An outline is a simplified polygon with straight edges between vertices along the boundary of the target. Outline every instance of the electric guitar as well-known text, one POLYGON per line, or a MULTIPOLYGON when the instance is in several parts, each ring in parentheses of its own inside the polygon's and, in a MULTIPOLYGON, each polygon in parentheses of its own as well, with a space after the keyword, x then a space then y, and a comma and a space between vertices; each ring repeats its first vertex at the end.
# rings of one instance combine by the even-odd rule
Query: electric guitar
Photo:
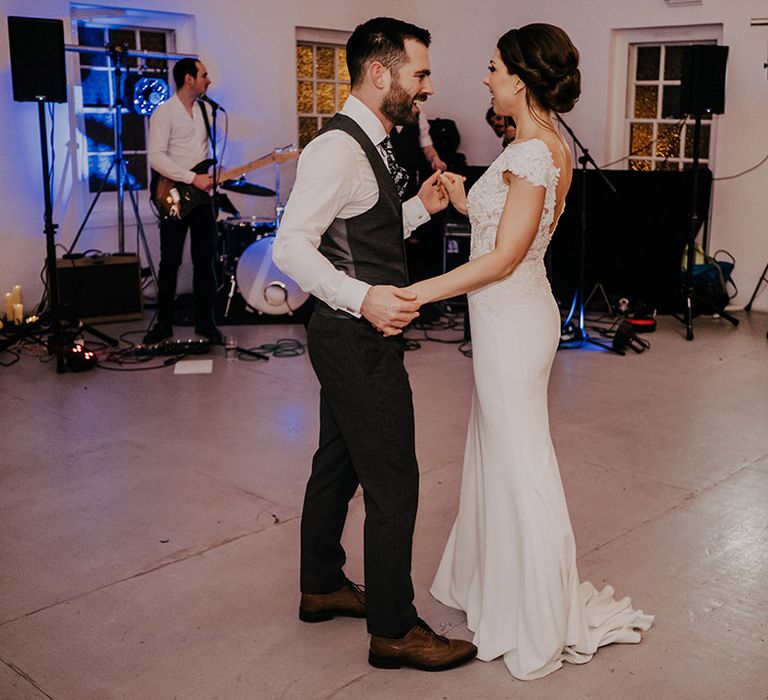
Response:
MULTIPOLYGON (((171 180, 153 171, 153 175, 150 185, 150 194, 162 218, 184 219, 198 204, 210 201, 211 194, 192 185, 171 180)), ((281 163, 298 158, 299 152, 296 148, 285 150, 277 150, 267 155, 238 167, 229 169, 221 173, 218 178, 219 183, 242 175, 248 172, 273 163, 281 163)), ((205 174, 214 164, 213 159, 205 159, 191 169, 197 174, 205 174)))

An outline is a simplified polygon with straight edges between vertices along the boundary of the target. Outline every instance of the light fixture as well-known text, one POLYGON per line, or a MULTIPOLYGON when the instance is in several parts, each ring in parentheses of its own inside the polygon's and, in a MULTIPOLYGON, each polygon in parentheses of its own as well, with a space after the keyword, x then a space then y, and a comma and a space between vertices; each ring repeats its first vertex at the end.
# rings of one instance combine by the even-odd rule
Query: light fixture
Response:
POLYGON ((145 116, 151 115, 156 107, 167 100, 170 95, 170 90, 168 85, 162 78, 153 78, 143 77, 137 81, 134 91, 133 102, 135 111, 139 114, 145 116))

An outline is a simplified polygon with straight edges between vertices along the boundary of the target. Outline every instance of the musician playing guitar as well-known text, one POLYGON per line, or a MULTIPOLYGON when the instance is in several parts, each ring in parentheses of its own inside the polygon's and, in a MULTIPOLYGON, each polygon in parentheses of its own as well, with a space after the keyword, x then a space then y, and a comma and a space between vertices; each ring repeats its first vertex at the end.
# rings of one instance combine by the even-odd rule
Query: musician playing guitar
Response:
MULTIPOLYGON (((150 120, 148 155, 150 166, 154 171, 168 180, 189 185, 203 192, 210 192, 213 186, 213 175, 194 171, 195 166, 211 157, 210 123, 213 115, 210 105, 202 101, 211 82, 205 65, 199 60, 184 57, 174 65, 173 74, 177 89, 175 95, 157 107, 150 120)), ((178 272, 181 263, 186 232, 190 231, 193 272, 195 331, 213 343, 222 343, 222 336, 215 324, 213 313, 216 285, 213 262, 216 248, 216 232, 214 210, 209 196, 204 198, 181 216, 164 216, 160 223, 160 259, 158 279, 158 306, 156 322, 144 338, 144 344, 157 344, 173 335, 172 319, 178 272)))

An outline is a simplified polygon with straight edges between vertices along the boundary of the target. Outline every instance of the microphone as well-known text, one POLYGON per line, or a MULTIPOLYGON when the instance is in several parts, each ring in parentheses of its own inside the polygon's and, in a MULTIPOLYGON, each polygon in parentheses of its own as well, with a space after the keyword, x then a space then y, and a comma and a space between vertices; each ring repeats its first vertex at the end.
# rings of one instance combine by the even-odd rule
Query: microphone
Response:
POLYGON ((219 103, 218 103, 206 95, 202 95, 199 100, 207 103, 211 106, 214 111, 218 109, 222 109, 222 111, 227 111, 220 107, 219 103))

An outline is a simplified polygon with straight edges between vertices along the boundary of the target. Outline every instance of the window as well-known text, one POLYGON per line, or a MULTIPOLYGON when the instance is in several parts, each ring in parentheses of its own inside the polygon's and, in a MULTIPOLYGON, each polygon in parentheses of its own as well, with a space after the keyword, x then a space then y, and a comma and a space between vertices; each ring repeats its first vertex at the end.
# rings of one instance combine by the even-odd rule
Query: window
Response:
MULTIPOLYGON (((91 192, 97 192, 106 178, 105 191, 116 191, 114 126, 115 78, 113 59, 108 53, 79 53, 79 57, 89 188, 91 192)), ((146 189, 148 185, 147 136, 147 117, 140 116, 133 110, 133 93, 136 82, 142 77, 156 77, 169 82, 168 60, 137 57, 123 58, 122 131, 123 158, 126 164, 126 176, 124 183, 127 188, 146 189)), ((141 27, 92 25, 86 21, 77 21, 78 43, 83 46, 102 47, 107 45, 154 52, 174 52, 174 34, 173 30, 160 30, 141 27)))
MULTIPOLYGON (((635 170, 681 170, 690 168, 693 158, 694 119, 679 118, 681 71, 683 47, 687 44, 675 43, 656 43, 652 44, 631 44, 627 88, 628 97, 627 102, 626 124, 629 156, 629 168, 635 170)), ((710 115, 703 115, 702 120, 699 159, 703 166, 709 162, 712 144, 712 119, 710 115)))
POLYGON ((346 50, 344 44, 333 44, 297 39, 296 51, 297 105, 299 146, 303 148, 317 134, 319 130, 338 110, 343 104, 350 92, 350 78, 346 63, 346 50))

